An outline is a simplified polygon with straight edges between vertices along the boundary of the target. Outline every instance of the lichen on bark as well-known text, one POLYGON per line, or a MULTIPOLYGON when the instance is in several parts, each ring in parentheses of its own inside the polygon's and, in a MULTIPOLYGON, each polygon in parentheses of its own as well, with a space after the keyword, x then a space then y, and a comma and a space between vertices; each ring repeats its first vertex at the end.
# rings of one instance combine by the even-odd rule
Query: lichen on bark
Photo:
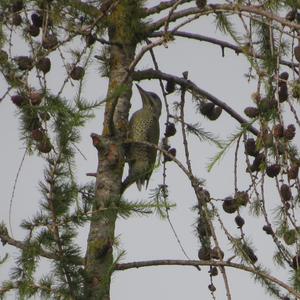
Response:
POLYGON ((112 249, 114 238, 115 224, 117 217, 117 212, 114 210, 109 214, 102 215, 102 212, 111 207, 111 202, 117 201, 121 196, 121 189, 124 160, 122 156, 122 145, 126 137, 132 85, 132 79, 128 71, 130 64, 134 58, 137 43, 140 39, 143 26, 140 18, 142 1, 125 0, 119 4, 107 21, 110 46, 109 72, 109 82, 105 112, 105 118, 103 124, 103 129, 101 138, 104 145, 105 151, 98 150, 98 168, 95 188, 96 186, 95 198, 93 206, 93 214, 91 222, 85 264, 85 273, 89 275, 86 280, 86 296, 89 299, 110 299, 110 277, 112 272, 113 260, 113 254, 112 249), (118 93, 114 93, 118 88, 122 90, 118 93))

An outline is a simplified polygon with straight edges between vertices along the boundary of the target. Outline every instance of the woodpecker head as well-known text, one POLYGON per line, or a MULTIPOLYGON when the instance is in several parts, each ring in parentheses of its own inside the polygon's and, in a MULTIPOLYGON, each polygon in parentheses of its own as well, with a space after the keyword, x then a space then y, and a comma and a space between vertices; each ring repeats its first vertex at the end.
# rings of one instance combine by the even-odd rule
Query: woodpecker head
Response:
POLYGON ((148 107, 149 109, 149 106, 154 113, 156 117, 159 117, 161 113, 162 105, 162 103, 159 97, 159 96, 152 92, 146 91, 136 84, 137 87, 142 98, 143 106, 144 108, 148 107))

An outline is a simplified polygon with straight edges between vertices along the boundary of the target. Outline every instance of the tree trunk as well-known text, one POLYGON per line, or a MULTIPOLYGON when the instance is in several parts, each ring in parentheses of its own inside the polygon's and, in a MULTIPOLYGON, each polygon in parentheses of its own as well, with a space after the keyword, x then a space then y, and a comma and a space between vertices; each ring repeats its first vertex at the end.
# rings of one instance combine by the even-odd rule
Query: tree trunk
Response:
POLYGON ((109 28, 110 53, 109 76, 109 84, 102 135, 100 136, 92 135, 94 144, 98 150, 98 166, 95 191, 95 200, 93 206, 93 215, 90 227, 86 257, 85 270, 87 275, 85 295, 86 299, 110 299, 110 278, 113 271, 113 249, 115 224, 117 216, 117 210, 110 209, 116 205, 121 196, 122 177, 124 164, 122 144, 126 137, 132 85, 132 80, 128 73, 128 68, 134 57, 136 46, 136 42, 125 40, 123 24, 129 21, 121 19, 127 17, 122 14, 123 5, 121 3, 112 15, 112 23, 109 28), (116 88, 120 88, 120 94, 116 95, 116 88))

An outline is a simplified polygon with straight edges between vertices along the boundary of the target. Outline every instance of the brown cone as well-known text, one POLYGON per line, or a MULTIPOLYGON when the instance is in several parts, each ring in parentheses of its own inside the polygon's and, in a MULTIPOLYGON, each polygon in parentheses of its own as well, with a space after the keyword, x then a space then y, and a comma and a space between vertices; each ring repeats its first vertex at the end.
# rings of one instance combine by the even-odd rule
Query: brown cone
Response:
POLYGON ((291 200, 292 196, 292 194, 290 188, 287 184, 282 184, 280 188, 280 193, 282 197, 282 198, 284 201, 288 201, 291 200))
POLYGON ((289 169, 287 173, 288 175, 288 179, 291 180, 297 179, 299 171, 299 166, 297 165, 292 165, 289 169))
POLYGON ((70 77, 74 80, 78 80, 82 79, 85 73, 85 71, 82 67, 78 66, 74 66, 76 67, 73 67, 72 72, 71 70, 70 77))
POLYGON ((279 164, 273 164, 271 165, 266 168, 266 172, 268 176, 272 178, 276 177, 279 173, 281 168, 279 164))
POLYGON ((300 46, 296 46, 295 48, 294 46, 294 54, 297 61, 300 62, 300 46))
POLYGON ((250 118, 254 118, 258 116, 259 115, 259 111, 258 108, 254 107, 246 107, 244 110, 245 115, 250 118))
POLYGON ((276 138, 280 138, 284 136, 284 127, 280 124, 278 124, 274 126, 273 129, 273 136, 276 138))
POLYGON ((256 143, 254 139, 252 138, 250 138, 246 140, 245 145, 245 150, 248 155, 252 156, 256 156, 258 153, 257 149, 256 148, 256 143))

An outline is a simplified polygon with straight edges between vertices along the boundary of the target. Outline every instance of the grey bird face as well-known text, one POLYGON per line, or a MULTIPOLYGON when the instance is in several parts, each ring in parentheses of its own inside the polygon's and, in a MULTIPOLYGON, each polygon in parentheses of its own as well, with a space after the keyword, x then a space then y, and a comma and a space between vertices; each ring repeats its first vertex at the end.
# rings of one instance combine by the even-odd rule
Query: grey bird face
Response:
POLYGON ((162 103, 158 95, 152 92, 146 91, 136 84, 137 87, 142 98, 144 108, 146 106, 150 106, 153 110, 156 116, 159 117, 161 113, 162 105, 162 103))

